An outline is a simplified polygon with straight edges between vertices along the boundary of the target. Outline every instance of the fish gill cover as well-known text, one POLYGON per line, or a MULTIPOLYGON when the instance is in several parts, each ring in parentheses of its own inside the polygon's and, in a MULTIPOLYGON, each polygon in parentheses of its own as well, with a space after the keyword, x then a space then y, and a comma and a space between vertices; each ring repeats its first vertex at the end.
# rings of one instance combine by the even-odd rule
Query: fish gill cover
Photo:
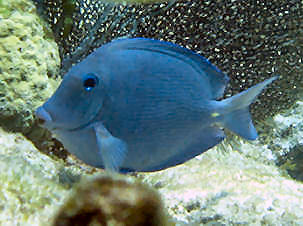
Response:
POLYGON ((72 64, 78 62, 99 46, 111 40, 122 36, 135 37, 145 37, 174 42, 202 54, 223 71, 227 73, 231 79, 230 85, 226 91, 226 97, 233 95, 276 74, 280 74, 280 80, 271 88, 267 90, 259 97, 260 101, 253 105, 251 110, 255 119, 261 120, 291 106, 298 99, 303 86, 302 65, 303 47, 303 5, 301 0, 249 1, 228 1, 224 0, 218 1, 185 0, 143 5, 135 4, 113 4, 109 1, 103 2, 99 0, 34 0, 39 10, 46 18, 53 30, 60 49, 60 54, 62 61, 62 74, 67 71, 72 64))

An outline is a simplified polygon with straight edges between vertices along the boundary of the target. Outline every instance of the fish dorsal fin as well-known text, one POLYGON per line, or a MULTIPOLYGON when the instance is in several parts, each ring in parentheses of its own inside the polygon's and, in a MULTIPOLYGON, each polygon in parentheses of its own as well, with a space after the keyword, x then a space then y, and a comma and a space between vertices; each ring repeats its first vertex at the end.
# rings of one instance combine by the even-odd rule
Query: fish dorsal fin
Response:
POLYGON ((123 39, 119 39, 115 40, 110 43, 106 44, 104 47, 109 49, 111 51, 124 49, 129 50, 142 50, 156 52, 177 58, 191 65, 196 71, 202 75, 206 76, 210 84, 212 90, 211 94, 213 99, 217 99, 223 96, 224 91, 225 87, 229 80, 228 76, 222 72, 215 66, 210 63, 206 58, 190 50, 169 42, 161 41, 152 39, 142 38, 128 38, 123 39))

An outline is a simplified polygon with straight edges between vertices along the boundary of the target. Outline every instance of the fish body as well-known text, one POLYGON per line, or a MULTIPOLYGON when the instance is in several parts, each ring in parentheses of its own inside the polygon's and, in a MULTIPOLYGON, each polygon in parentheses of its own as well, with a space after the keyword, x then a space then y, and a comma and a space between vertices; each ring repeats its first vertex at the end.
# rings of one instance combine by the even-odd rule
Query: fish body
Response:
POLYGON ((156 171, 180 164, 198 155, 219 143, 224 139, 223 126, 246 139, 253 140, 257 138, 257 133, 252 123, 248 107, 262 90, 277 77, 274 77, 230 98, 219 101, 216 100, 222 97, 225 87, 228 82, 228 77, 203 57, 187 49, 171 43, 156 40, 141 38, 115 40, 98 48, 81 62, 73 66, 65 76, 58 89, 46 103, 37 109, 36 114, 43 122, 43 126, 52 131, 70 152, 86 163, 93 166, 122 172, 141 171, 156 171))

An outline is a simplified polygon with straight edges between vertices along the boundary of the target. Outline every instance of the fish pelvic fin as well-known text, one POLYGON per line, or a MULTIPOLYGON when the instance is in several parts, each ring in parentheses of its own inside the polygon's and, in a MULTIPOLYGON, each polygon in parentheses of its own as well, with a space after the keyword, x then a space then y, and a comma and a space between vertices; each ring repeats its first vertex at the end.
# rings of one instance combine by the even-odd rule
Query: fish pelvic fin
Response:
POLYGON ((250 104, 254 102, 259 94, 261 93, 264 88, 278 78, 278 76, 275 76, 260 83, 250 88, 227 99, 220 101, 222 112, 220 112, 223 117, 223 123, 224 127, 228 129, 242 137, 248 140, 255 140, 258 136, 257 132, 253 124, 249 110, 250 104))
POLYGON ((104 126, 101 122, 98 122, 93 125, 96 135, 97 144, 101 155, 104 166, 105 169, 110 172, 118 172, 125 158, 127 151, 127 147, 126 143, 119 139, 111 135, 110 133, 104 126))

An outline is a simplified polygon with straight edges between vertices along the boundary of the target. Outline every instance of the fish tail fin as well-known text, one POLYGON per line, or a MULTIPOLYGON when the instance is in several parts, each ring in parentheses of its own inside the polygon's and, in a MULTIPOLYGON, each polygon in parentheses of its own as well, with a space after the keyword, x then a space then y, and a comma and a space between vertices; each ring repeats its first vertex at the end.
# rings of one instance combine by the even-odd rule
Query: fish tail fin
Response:
POLYGON ((278 78, 278 76, 275 76, 260 83, 238 94, 227 99, 221 101, 223 109, 223 125, 228 129, 244 138, 248 140, 255 140, 258 136, 257 132, 252 122, 251 116, 249 110, 249 105, 254 102, 256 98, 262 91, 265 87, 278 78))

